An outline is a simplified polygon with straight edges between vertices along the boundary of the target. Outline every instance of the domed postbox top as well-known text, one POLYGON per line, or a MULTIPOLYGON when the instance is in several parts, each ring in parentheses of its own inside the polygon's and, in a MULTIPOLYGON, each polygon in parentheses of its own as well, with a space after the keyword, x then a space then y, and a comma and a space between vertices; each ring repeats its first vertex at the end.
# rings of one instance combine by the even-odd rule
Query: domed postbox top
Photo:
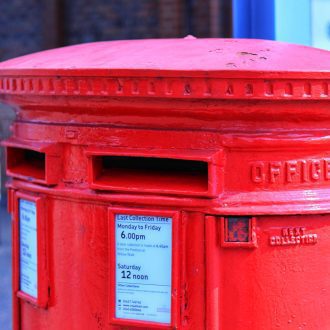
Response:
POLYGON ((23 56, 0 63, 0 94, 33 94, 90 95, 125 96, 205 98, 275 98, 287 97, 298 98, 305 97, 314 99, 328 97, 328 82, 323 79, 330 79, 330 52, 323 50, 304 46, 272 41, 247 39, 200 39, 189 37, 181 39, 163 39, 98 42, 65 47, 23 56), (281 91, 274 85, 278 79, 287 79, 288 89, 281 91), (219 86, 220 79, 226 79, 225 86, 219 86))
POLYGON ((262 73, 269 72, 326 72, 330 73, 330 53, 324 50, 303 46, 265 40, 241 39, 208 39, 185 38, 181 39, 164 39, 97 42, 77 45, 44 51, 20 57, 0 63, 1 75, 12 74, 23 75, 28 73, 39 74, 69 74, 74 72, 94 74, 100 71, 111 76, 113 70, 121 70, 138 71, 142 74, 146 74, 151 71, 164 71, 164 73, 179 71, 192 72, 224 72, 241 71, 246 72, 250 71, 262 73))

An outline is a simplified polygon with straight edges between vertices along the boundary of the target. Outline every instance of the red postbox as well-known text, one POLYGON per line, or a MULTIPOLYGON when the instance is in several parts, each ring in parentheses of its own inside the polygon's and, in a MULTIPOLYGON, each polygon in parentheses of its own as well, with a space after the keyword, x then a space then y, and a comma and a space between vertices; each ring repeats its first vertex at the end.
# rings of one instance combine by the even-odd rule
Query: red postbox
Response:
POLYGON ((104 42, 73 46, 20 57, 0 64, 0 97, 15 107, 17 114, 12 137, 6 141, 9 205, 13 221, 13 314, 15 330, 153 329, 261 330, 270 329, 304 329, 325 330, 330 328, 330 80, 330 55, 327 51, 269 41, 251 40, 188 39, 178 40, 145 40, 104 42))

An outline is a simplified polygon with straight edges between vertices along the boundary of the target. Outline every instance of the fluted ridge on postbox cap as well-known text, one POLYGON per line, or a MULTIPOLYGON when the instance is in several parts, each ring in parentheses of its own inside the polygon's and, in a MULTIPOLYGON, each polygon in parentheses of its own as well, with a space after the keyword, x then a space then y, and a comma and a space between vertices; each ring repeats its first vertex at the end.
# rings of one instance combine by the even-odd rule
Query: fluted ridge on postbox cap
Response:
POLYGON ((320 99, 329 97, 330 62, 330 52, 310 47, 266 40, 240 39, 202 39, 185 38, 181 39, 164 39, 97 42, 71 46, 45 51, 16 58, 0 63, 0 94, 39 93, 46 94, 81 95, 127 96, 191 98, 305 98, 320 99), (278 88, 278 79, 282 79, 283 87, 278 88))

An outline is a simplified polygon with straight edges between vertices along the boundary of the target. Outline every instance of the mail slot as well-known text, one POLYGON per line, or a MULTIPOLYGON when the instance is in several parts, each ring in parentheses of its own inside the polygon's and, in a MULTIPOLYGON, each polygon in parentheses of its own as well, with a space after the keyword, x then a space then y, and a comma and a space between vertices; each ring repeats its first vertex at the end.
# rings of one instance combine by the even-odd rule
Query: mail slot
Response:
POLYGON ((6 147, 6 156, 7 162, 6 166, 7 170, 7 175, 29 181, 49 185, 57 184, 59 175, 61 171, 60 152, 60 148, 57 144, 50 145, 46 143, 28 144, 28 145, 14 139, 9 139, 2 144, 6 147))
POLYGON ((179 153, 171 152, 166 150, 160 151, 141 150, 138 152, 130 151, 122 152, 118 150, 93 150, 91 149, 86 152, 89 159, 89 180, 91 188, 98 190, 130 191, 151 193, 187 195, 214 196, 221 190, 222 182, 221 163, 223 160, 220 152, 194 152, 183 150, 179 153))
POLYGON ((8 209, 12 216, 13 240, 13 330, 110 329, 191 329, 220 330, 309 329, 330 329, 330 188, 329 109, 330 59, 329 52, 301 46, 262 40, 208 39, 185 38, 179 39, 113 41, 72 46, 12 59, 0 64, 0 99, 18 109, 12 137, 1 144, 6 148, 8 183, 8 209))

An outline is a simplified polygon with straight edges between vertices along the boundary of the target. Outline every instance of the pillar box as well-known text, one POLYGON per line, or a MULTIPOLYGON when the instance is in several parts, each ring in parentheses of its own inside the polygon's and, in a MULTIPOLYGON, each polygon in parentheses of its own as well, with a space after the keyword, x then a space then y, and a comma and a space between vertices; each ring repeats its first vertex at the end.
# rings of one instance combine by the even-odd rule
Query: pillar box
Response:
POLYGON ((46 51, 10 60, 0 64, 0 99, 16 108, 17 117, 12 129, 12 137, 4 142, 7 158, 9 207, 13 228, 13 318, 15 330, 164 329, 251 330, 280 329, 330 329, 330 313, 330 52, 272 41, 186 38, 188 39, 99 42, 46 51))

